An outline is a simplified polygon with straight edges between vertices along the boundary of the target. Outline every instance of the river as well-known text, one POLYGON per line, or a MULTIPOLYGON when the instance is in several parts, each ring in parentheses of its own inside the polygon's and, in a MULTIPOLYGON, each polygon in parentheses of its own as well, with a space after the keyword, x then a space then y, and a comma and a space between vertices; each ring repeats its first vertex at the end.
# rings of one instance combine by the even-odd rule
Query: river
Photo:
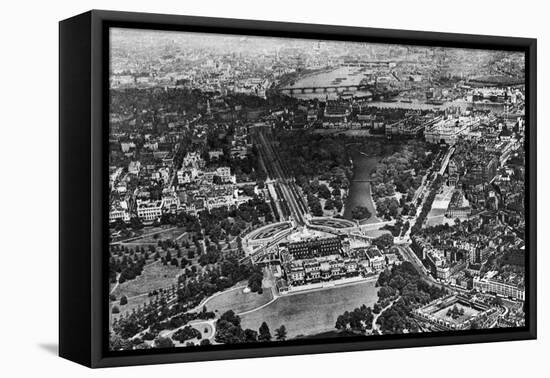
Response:
MULTIPOLYGON (((338 68, 325 70, 307 74, 299 78, 292 84, 285 85, 284 89, 307 87, 319 87, 335 85, 343 86, 350 85, 358 85, 369 76, 370 70, 364 68, 352 67, 340 67, 338 68)), ((423 101, 413 100, 410 102, 403 102, 399 100, 395 102, 372 101, 369 106, 381 108, 395 108, 417 110, 444 110, 448 108, 459 108, 463 110, 473 107, 479 110, 489 110, 495 113, 501 113, 505 110, 503 104, 486 102, 478 102, 474 105, 464 99, 459 98, 453 100, 445 101, 441 104, 430 104, 423 101)), ((324 100, 327 98, 335 101, 343 90, 330 89, 330 92, 318 91, 314 93, 310 90, 303 93, 299 91, 289 94, 292 97, 304 100, 311 100, 315 99, 324 100)), ((355 91, 354 95, 359 96, 370 95, 370 91, 355 91)))
MULTIPOLYGON (((359 85, 365 77, 366 69, 354 67, 340 67, 335 69, 331 69, 305 75, 296 80, 293 84, 285 85, 285 89, 308 87, 336 86, 359 85)), ((327 98, 330 100, 336 100, 343 89, 331 89, 327 92, 318 91, 314 93, 310 90, 304 93, 296 92, 289 96, 306 100, 311 100, 315 99, 324 100, 327 98)), ((354 91, 355 95, 361 95, 371 94, 368 91, 354 91)))
POLYGON ((359 151, 352 152, 353 170, 353 178, 350 187, 344 210, 344 218, 352 220, 352 211, 357 206, 362 206, 367 208, 372 215, 371 216, 366 223, 375 223, 380 221, 376 216, 376 212, 371 193, 371 183, 365 180, 370 180, 371 174, 382 157, 378 156, 367 156, 365 152, 359 151))

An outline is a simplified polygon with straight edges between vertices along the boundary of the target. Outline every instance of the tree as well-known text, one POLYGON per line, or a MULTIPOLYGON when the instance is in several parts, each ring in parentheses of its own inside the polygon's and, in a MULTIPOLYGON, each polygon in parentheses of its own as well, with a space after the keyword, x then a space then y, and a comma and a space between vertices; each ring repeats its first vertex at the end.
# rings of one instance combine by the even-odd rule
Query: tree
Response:
POLYGON ((494 306, 503 306, 503 302, 501 298, 497 296, 496 296, 492 298, 491 303, 494 306))
POLYGON ((182 343, 188 340, 195 339, 193 338, 201 339, 201 332, 196 329, 190 326, 185 326, 174 333, 174 334, 171 339, 176 340, 182 343))
POLYGON ((117 314, 120 313, 120 310, 118 306, 113 306, 112 308, 112 312, 113 314, 117 314))
POLYGON ((132 343, 128 340, 123 339, 119 336, 115 335, 111 335, 109 342, 111 351, 112 350, 127 350, 132 348, 132 343))
POLYGON ((120 300, 120 305, 123 306, 127 304, 128 302, 127 298, 126 296, 122 296, 120 300))
POLYGON ((352 215, 353 219, 366 219, 371 217, 371 214, 367 208, 362 206, 356 206, 352 211, 352 215))
POLYGON ((257 342, 258 340, 258 332, 254 330, 248 328, 244 330, 244 342, 257 342))
POLYGON ((341 198, 336 198, 334 201, 334 205, 337 211, 340 212, 342 210, 343 206, 343 204, 341 200, 339 199, 341 198))
POLYGON ((158 337, 158 338, 154 340, 154 347, 157 348, 170 348, 174 347, 174 344, 172 340, 168 338, 162 337, 158 337))
POLYGON ((324 184, 323 184, 319 186, 318 193, 321 198, 328 199, 331 197, 331 193, 328 187, 324 184))
POLYGON ((383 250, 392 246, 394 242, 393 237, 391 234, 385 234, 373 240, 373 244, 377 246, 378 248, 383 250))
POLYGON ((236 325, 227 320, 219 319, 216 323, 216 330, 215 339, 218 343, 229 344, 241 343, 244 339, 244 333, 240 325, 236 325))
POLYGON ((260 294, 261 294, 262 290, 262 283, 263 275, 261 271, 257 272, 256 272, 251 275, 248 281, 248 286, 252 292, 256 292, 260 294))
POLYGON ((334 208, 334 201, 330 198, 325 201, 325 210, 333 210, 334 208))
POLYGON ((283 341, 286 339, 287 335, 286 327, 283 325, 281 325, 275 332, 276 339, 279 341, 283 341))
POLYGON ((230 310, 221 315, 220 320, 226 321, 235 325, 236 326, 240 326, 240 318, 239 316, 235 314, 233 310, 230 310))
POLYGON ((203 339, 202 341, 201 339, 200 346, 212 345, 211 344, 211 343, 209 339, 203 339))
POLYGON ((264 321, 261 325, 259 329, 259 332, 258 341, 263 342, 270 341, 272 337, 268 326, 266 322, 264 321))

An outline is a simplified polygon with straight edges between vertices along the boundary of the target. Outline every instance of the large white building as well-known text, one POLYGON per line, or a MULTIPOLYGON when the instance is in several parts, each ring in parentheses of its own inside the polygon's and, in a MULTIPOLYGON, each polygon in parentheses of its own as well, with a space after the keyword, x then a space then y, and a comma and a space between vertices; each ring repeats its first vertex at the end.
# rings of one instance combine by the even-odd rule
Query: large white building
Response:
POLYGON ((110 222, 114 222, 118 220, 121 220, 125 222, 130 222, 130 214, 127 203, 126 201, 117 201, 119 202, 113 204, 109 212, 109 220, 110 222))
POLYGON ((121 220, 125 222, 130 222, 130 214, 127 210, 119 208, 114 208, 110 210, 109 215, 109 220, 110 222, 114 222, 120 219, 121 220))
POLYGON ((157 219, 162 215, 163 205, 163 201, 146 201, 140 202, 137 206, 137 214, 140 219, 146 221, 153 221, 157 219))
POLYGON ((508 283, 490 278, 485 278, 475 277, 473 281, 473 288, 481 292, 485 292, 494 293, 506 297, 510 297, 521 300, 525 300, 525 292, 524 288, 518 286, 510 283, 508 283))
POLYGON ((131 161, 128 166, 128 171, 131 175, 132 174, 138 175, 141 169, 141 163, 138 161, 131 161))
POLYGON ((191 167, 189 168, 183 168, 177 171, 177 176, 178 184, 182 185, 183 184, 191 183, 192 182, 196 179, 198 175, 198 170, 195 168, 191 167))
POLYGON ((459 136, 469 132, 475 126, 479 125, 480 120, 476 118, 466 117, 453 117, 451 118, 443 119, 432 126, 424 130, 425 142, 437 144, 443 142, 449 145, 453 145, 458 141, 459 136))

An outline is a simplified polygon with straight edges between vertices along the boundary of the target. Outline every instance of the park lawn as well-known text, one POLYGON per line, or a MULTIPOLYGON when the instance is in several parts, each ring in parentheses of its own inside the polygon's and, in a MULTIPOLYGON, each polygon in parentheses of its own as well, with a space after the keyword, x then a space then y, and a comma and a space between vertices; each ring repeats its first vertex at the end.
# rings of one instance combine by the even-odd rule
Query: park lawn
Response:
POLYGON ((117 300, 113 302, 111 300, 110 303, 111 310, 115 305, 120 309, 120 313, 116 314, 111 314, 111 324, 116 319, 124 315, 126 312, 131 313, 134 308, 137 310, 140 307, 145 303, 149 302, 152 299, 147 295, 140 295, 140 296, 128 298, 128 304, 121 306, 120 303, 120 297, 117 297, 117 300))
POLYGON ((371 307, 376 303, 378 289, 373 281, 367 281, 356 284, 290 295, 283 296, 271 304, 257 311, 240 316, 243 329, 248 328, 258 330, 263 321, 267 322, 272 334, 280 325, 285 325, 288 338, 294 338, 301 335, 306 336, 335 330, 335 324, 338 316, 364 304, 371 307))
POLYGON ((372 230, 364 231, 364 235, 368 236, 369 237, 376 238, 386 234, 390 234, 392 233, 388 230, 379 229, 377 230, 372 230))
POLYGON ((439 214, 441 215, 428 216, 425 223, 425 227, 431 227, 439 225, 448 224, 452 227, 455 223, 456 216, 455 218, 448 218, 443 215, 445 214, 439 214))
POLYGON ((163 288, 169 288, 173 284, 177 283, 177 276, 183 272, 181 268, 170 265, 163 265, 160 261, 156 261, 145 266, 141 275, 133 280, 127 281, 119 285, 113 293, 118 299, 125 294, 128 298, 143 294, 148 294, 149 292, 163 288))
POLYGON ((250 292, 248 293, 243 293, 244 287, 240 286, 226 291, 212 298, 205 303, 205 305, 209 311, 214 311, 218 316, 227 311, 232 310, 237 314, 243 312, 251 310, 260 306, 268 302, 273 298, 271 289, 265 287, 262 294, 250 292))

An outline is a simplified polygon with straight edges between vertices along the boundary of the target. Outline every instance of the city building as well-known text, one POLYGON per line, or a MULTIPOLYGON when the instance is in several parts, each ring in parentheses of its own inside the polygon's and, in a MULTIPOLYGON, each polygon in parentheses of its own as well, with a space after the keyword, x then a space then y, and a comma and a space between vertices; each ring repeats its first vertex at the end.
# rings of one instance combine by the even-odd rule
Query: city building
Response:
POLYGON ((140 219, 144 221, 153 221, 159 219, 163 212, 163 201, 160 200, 156 201, 143 201, 137 205, 137 214, 140 219))
POLYGON ((468 132, 471 128, 477 126, 481 120, 468 117, 460 117, 456 118, 452 117, 442 120, 429 127, 424 130, 424 135, 426 142, 436 144, 444 143, 448 145, 455 145, 460 136, 468 132))
POLYGON ((492 293, 506 297, 509 297, 520 300, 525 300, 525 291, 524 287, 516 284, 504 282, 497 279, 485 277, 475 277, 473 281, 473 287, 474 289, 484 293, 492 293))
POLYGON ((296 259, 303 259, 330 255, 335 254, 340 254, 342 245, 340 237, 333 237, 329 238, 317 238, 289 243, 288 248, 289 253, 296 259))

